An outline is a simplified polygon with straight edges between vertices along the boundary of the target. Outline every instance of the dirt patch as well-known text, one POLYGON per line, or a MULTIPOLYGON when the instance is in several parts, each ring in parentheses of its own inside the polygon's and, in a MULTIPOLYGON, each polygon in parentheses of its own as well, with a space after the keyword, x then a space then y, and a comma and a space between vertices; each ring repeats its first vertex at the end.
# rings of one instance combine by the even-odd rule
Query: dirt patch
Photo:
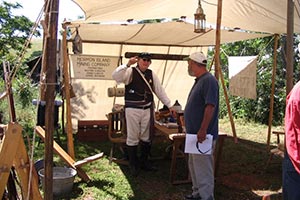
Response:
POLYGON ((263 188, 268 186, 268 183, 260 178, 259 176, 253 175, 247 175, 239 173, 235 173, 227 176, 220 177, 220 183, 230 188, 240 190, 246 190, 258 188, 263 188))

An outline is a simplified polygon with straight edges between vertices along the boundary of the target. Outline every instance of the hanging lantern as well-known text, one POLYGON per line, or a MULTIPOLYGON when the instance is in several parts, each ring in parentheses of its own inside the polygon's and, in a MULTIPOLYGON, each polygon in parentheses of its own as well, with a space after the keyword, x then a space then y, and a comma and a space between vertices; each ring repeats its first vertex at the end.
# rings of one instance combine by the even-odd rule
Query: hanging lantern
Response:
POLYGON ((203 10, 201 6, 201 0, 199 0, 198 3, 198 7, 195 14, 194 15, 194 32, 197 33, 205 33, 206 25, 206 18, 203 10))
POLYGON ((76 54, 81 54, 82 52, 82 40, 79 34, 78 27, 76 27, 76 34, 73 40, 73 41, 72 45, 73 43, 72 49, 73 47, 73 53, 76 54))

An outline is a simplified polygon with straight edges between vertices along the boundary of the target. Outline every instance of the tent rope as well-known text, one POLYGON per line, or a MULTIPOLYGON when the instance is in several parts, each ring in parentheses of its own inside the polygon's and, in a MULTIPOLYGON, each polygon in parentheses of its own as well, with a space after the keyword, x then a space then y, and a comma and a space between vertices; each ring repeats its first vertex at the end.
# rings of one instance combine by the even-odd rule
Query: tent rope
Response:
POLYGON ((21 62, 23 61, 26 51, 26 50, 28 47, 30 43, 31 42, 35 32, 36 32, 39 22, 40 22, 44 7, 44 5, 40 12, 35 22, 27 39, 25 43, 22 48, 21 53, 21 55, 18 60, 17 63, 16 67, 14 67, 13 71, 12 69, 13 73, 11 79, 12 80, 13 80, 18 70, 21 66, 21 62))
POLYGON ((28 75, 26 76, 31 77, 36 68, 42 57, 40 56, 39 58, 31 70, 28 74, 28 75))

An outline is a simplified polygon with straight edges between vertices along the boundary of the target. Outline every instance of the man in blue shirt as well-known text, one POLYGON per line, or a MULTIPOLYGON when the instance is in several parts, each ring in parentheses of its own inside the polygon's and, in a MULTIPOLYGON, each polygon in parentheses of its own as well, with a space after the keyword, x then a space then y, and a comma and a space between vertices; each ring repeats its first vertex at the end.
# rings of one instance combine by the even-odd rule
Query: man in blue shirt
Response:
POLYGON ((190 76, 196 77, 195 82, 188 96, 187 102, 185 107, 184 114, 186 133, 192 134, 196 134, 198 142, 201 143, 206 139, 207 134, 211 134, 213 137, 212 154, 189 154, 189 169, 192 180, 192 194, 186 195, 185 200, 195 200, 199 199, 204 200, 214 200, 214 159, 213 152, 218 136, 218 123, 219 101, 219 87, 217 79, 206 69, 207 61, 205 55, 201 52, 195 52, 188 57, 188 72, 190 76))

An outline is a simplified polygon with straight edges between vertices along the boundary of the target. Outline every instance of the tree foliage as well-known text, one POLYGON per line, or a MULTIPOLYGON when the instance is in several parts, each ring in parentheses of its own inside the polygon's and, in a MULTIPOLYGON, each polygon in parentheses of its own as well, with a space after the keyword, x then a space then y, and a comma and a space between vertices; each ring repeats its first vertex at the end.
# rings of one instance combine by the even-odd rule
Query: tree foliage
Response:
MULTIPOLYGON (((20 62, 21 53, 25 53, 24 48, 25 44, 31 33, 32 28, 34 23, 30 21, 27 17, 23 16, 18 16, 13 14, 13 10, 23 8, 19 3, 9 3, 5 1, 1 1, 0 4, 0 61, 2 66, 3 61, 9 61, 10 65, 10 69, 15 70, 17 65, 19 67, 14 80, 12 80, 12 89, 14 96, 16 109, 18 121, 25 127, 26 127, 25 119, 34 117, 29 113, 30 111, 32 98, 35 91, 31 84, 30 80, 26 75, 27 70, 28 66, 24 63, 17 63, 17 61, 20 62)), ((0 101, 0 111, 4 116, 4 123, 8 120, 9 116, 9 112, 8 108, 7 101, 0 101)), ((0 83, 0 91, 5 91, 5 84, 3 80, 0 83)), ((3 76, 3 70, 1 66, 0 71, 1 78, 3 76)), ((40 36, 40 32, 35 32, 34 35, 36 36, 40 36)))
MULTIPOLYGON (((228 95, 232 113, 235 118, 242 118, 265 124, 268 124, 270 109, 270 100, 272 81, 272 72, 274 55, 274 38, 272 37, 249 40, 221 45, 222 52, 220 56, 221 58, 221 67, 225 78, 226 88, 229 88, 228 71, 228 62, 227 56, 251 56, 258 55, 257 76, 257 98, 254 100, 228 95)), ((286 75, 285 49, 285 36, 281 36, 279 42, 278 49, 276 50, 278 53, 276 64, 277 62, 274 98, 273 125, 282 124, 284 116, 286 92, 286 75)), ((295 81, 299 80, 299 50, 296 44, 299 44, 299 36, 295 36, 295 42, 294 47, 295 51, 294 78, 295 81)), ((228 113, 228 110, 225 103, 224 91, 221 88, 220 93, 220 117, 226 117, 228 113)))
MULTIPOLYGON (((0 3, 0 61, 7 60, 13 60, 14 57, 18 57, 20 52, 21 52, 26 41, 31 32, 32 26, 33 28, 34 23, 30 21, 27 17, 23 16, 19 16, 13 15, 12 9, 19 9, 23 7, 18 3, 9 3, 4 1, 0 3)), ((39 36, 40 34, 39 32, 35 32, 35 36, 39 36)))

